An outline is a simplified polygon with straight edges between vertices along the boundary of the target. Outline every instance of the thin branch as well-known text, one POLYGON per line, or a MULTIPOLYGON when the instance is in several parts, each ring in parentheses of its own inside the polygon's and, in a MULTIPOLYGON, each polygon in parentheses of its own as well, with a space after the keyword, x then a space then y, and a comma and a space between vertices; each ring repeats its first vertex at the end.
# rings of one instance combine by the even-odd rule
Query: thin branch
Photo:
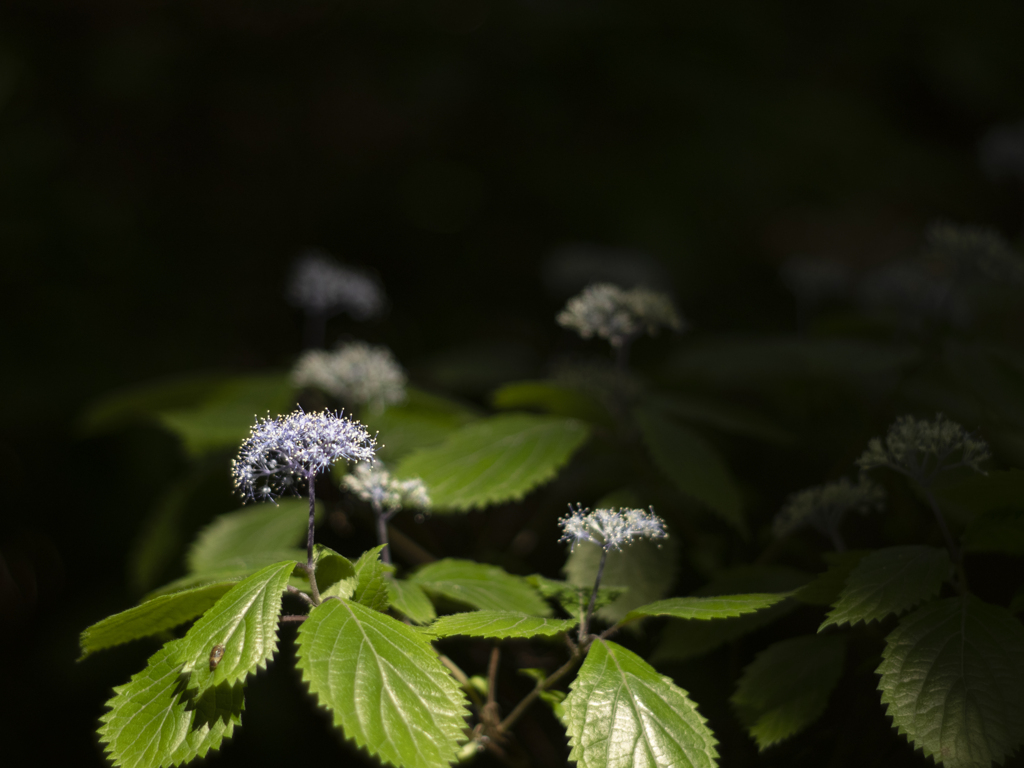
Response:
POLYGON ((281 622, 294 623, 299 623, 303 622, 308 618, 307 615, 283 615, 279 617, 281 622))
POLYGON ((602 547, 602 553, 588 607, 581 623, 578 636, 580 644, 584 643, 589 631, 589 623, 593 613, 600 584, 607 557, 607 550, 602 547))
POLYGON ((484 704, 476 690, 472 685, 464 671, 448 657, 444 654, 438 653, 438 657, 442 664, 449 669, 452 674, 466 692, 474 705, 479 711, 483 710, 484 704))
POLYGON ((534 689, 522 699, 510 713, 498 724, 497 729, 499 733, 507 732, 541 693, 549 688, 573 669, 583 654, 577 652, 563 666, 543 680, 538 682, 534 689))
POLYGON ((312 607, 314 604, 312 598, 308 595, 302 591, 295 587, 291 585, 286 585, 286 590, 290 593, 298 596, 308 604, 312 607))

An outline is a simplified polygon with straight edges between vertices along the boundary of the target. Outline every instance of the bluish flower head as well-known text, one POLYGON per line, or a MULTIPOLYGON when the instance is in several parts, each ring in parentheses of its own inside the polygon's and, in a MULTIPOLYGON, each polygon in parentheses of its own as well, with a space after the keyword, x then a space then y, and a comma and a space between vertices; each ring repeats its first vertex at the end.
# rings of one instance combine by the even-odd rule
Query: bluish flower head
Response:
POLYGON ((589 542, 597 544, 607 551, 618 550, 637 538, 661 539, 667 537, 664 521, 654 514, 652 507, 650 511, 638 509, 599 509, 593 510, 577 505, 575 509, 570 504, 570 514, 560 519, 559 524, 564 531, 560 541, 569 542, 574 548, 578 542, 589 542))
POLYGON ((328 411, 307 413, 300 410, 283 417, 262 419, 255 424, 233 463, 232 472, 236 486, 243 495, 252 499, 272 499, 287 493, 300 493, 302 485, 311 482, 315 475, 326 470, 339 460, 372 462, 376 446, 375 439, 361 423, 328 411))

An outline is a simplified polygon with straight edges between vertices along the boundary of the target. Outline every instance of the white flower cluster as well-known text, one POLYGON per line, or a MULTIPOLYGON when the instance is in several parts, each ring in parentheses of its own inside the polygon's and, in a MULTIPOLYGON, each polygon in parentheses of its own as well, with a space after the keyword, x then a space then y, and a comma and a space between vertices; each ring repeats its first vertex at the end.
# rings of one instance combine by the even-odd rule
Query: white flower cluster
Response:
POLYGON ((386 347, 357 341, 340 345, 335 351, 307 350, 298 360, 291 373, 292 383, 297 387, 310 387, 317 388, 351 406, 367 406, 379 412, 386 406, 404 401, 406 397, 406 374, 390 350, 386 347))
POLYGON ((570 300, 556 318, 560 326, 577 331, 583 338, 599 337, 607 340, 617 349, 646 331, 653 336, 662 325, 678 332, 684 329, 684 323, 666 294, 639 287, 627 290, 609 283, 600 283, 589 286, 570 300))
POLYGON ((990 229, 952 224, 947 222, 936 222, 931 225, 926 233, 927 251, 929 256, 953 268, 958 275, 969 276, 973 273, 992 280, 1024 283, 1024 261, 999 234, 990 229))
POLYGON ((312 482, 315 475, 326 470, 339 460, 369 462, 373 460, 376 446, 375 440, 361 423, 327 411, 307 413, 300 410, 283 417, 258 420, 232 464, 232 473, 236 487, 243 495, 253 499, 271 499, 286 493, 298 493, 301 482, 312 482))
POLYGON ((652 507, 649 512, 639 509, 599 509, 593 510, 577 505, 575 509, 570 505, 570 514, 560 519, 559 524, 564 531, 560 541, 569 542, 574 548, 578 542, 591 542, 601 546, 605 551, 618 550, 636 538, 662 539, 667 537, 664 521, 654 514, 652 507))
POLYGON ((345 312, 357 320, 368 320, 383 313, 387 302, 380 286, 368 273, 342 265, 325 253, 313 250, 303 255, 296 264, 288 286, 287 297, 290 304, 309 313, 328 317, 345 312))
POLYGON ((913 419, 910 415, 899 417, 889 429, 884 440, 876 437, 871 439, 866 450, 856 462, 863 471, 885 466, 905 474, 923 484, 929 484, 938 472, 963 466, 983 473, 980 464, 992 455, 985 441, 971 435, 959 424, 949 420, 940 412, 933 421, 913 419))
POLYGON ((773 532, 778 539, 805 525, 810 525, 831 538, 836 533, 843 517, 852 510, 863 514, 881 509, 885 499, 884 490, 866 477, 861 477, 856 484, 844 477, 837 481, 809 488, 791 495, 773 521, 773 532))
POLYGON ((357 464, 353 471, 345 476, 342 481, 344 487, 363 500, 372 504, 376 512, 396 512, 405 508, 430 509, 431 501, 424 484, 419 478, 402 481, 395 479, 377 463, 377 467, 367 463, 357 464))

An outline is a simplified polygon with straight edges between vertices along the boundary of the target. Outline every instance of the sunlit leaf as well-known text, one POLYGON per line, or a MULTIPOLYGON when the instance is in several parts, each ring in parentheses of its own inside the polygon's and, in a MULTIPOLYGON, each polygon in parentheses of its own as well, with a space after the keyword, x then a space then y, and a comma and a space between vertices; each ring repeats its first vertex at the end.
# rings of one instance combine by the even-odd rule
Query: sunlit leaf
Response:
POLYGON ((386 577, 394 568, 380 561, 380 555, 384 545, 379 545, 363 553, 354 564, 355 576, 355 587, 350 599, 375 610, 382 611, 387 610, 389 603, 389 589, 386 577))
POLYGON ((233 585, 229 583, 217 583, 208 586, 182 591, 160 597, 106 618, 83 631, 80 636, 81 660, 96 651, 159 633, 177 626, 197 617, 217 602, 233 585))
POLYGON ((497 566, 450 558, 430 563, 413 574, 409 579, 429 593, 482 610, 511 611, 544 617, 550 616, 552 610, 525 578, 509 574, 497 566))
POLYGON ((634 416, 655 464, 680 492, 706 505, 742 535, 746 536, 748 531, 743 512, 740 491, 729 469, 714 447, 693 429, 677 421, 661 409, 650 407, 639 407, 634 410, 634 416))
POLYGON ((592 645, 564 703, 564 720, 570 740, 571 752, 569 757, 581 768, 659 768, 663 766, 688 766, 694 768, 711 768, 717 764, 716 740, 686 692, 630 651, 610 641, 596 640, 592 645))
POLYGON ((107 755, 114 765, 126 768, 164 768, 205 756, 209 750, 219 748, 223 740, 230 737, 235 726, 240 724, 244 701, 244 684, 241 680, 233 683, 222 682, 201 692, 185 688, 178 641, 172 641, 150 658, 145 670, 133 676, 129 683, 115 688, 115 696, 106 703, 110 710, 101 716, 99 734, 107 755))
MULTIPOLYGON (((709 621, 670 620, 662 632, 660 640, 650 657, 652 663, 677 662, 701 655, 775 621, 796 609, 799 605, 794 598, 788 598, 761 610, 732 618, 725 618, 709 621)), ((798 589, 808 581, 807 575, 794 569, 777 566, 744 566, 722 574, 712 582, 694 591, 694 596, 723 596, 735 594, 784 593, 798 589)))
POLYGON ((490 610, 466 612, 441 617, 427 628, 430 633, 440 638, 456 635, 499 638, 527 638, 541 635, 552 636, 562 632, 567 632, 577 625, 574 619, 562 620, 538 617, 516 612, 490 610))
POLYGON ((296 562, 287 561, 266 567, 232 587, 189 630, 176 646, 179 661, 183 663, 182 672, 189 676, 188 687, 203 692, 208 688, 243 680, 259 668, 263 668, 276 650, 278 622, 281 613, 282 595, 296 562), (212 648, 223 645, 223 655, 215 666, 210 661, 212 648))
POLYGON ((1024 741, 1024 627, 1009 612, 968 595, 933 601, 903 617, 887 639, 879 669, 882 700, 897 729, 928 756, 950 768, 979 768, 1001 762, 1024 741))
POLYGON ((763 593, 699 597, 676 597, 643 605, 627 613, 623 621, 628 622, 651 616, 665 616, 682 619, 709 620, 730 618, 756 612, 772 606, 792 596, 792 591, 782 593, 763 593))
POLYGON ((452 434, 441 445, 415 451, 401 460, 394 471, 398 477, 420 477, 427 485, 436 511, 463 511, 522 498, 528 491, 550 480, 587 438, 589 431, 587 425, 572 419, 524 414, 504 414, 468 424, 452 434))
POLYGON ((355 602, 331 599, 313 609, 298 630, 298 667, 319 703, 331 712, 334 724, 342 729, 346 737, 382 761, 407 768, 438 768, 452 762, 463 734, 466 700, 461 690, 442 665, 424 635, 393 618, 355 602))
POLYGON ((872 552, 859 561, 851 571, 836 603, 820 627, 819 631, 833 624, 868 622, 880 620, 890 615, 903 613, 923 601, 937 595, 942 584, 950 575, 952 566, 946 550, 917 545, 883 548, 872 552))
POLYGON ((762 750, 799 732, 816 720, 825 710, 830 695, 842 674, 845 656, 846 639, 841 635, 813 635, 794 638, 775 643, 757 655, 756 659, 746 667, 731 700, 739 717, 762 750))
MULTIPOLYGON (((252 505, 220 516, 202 530, 189 550, 187 564, 190 571, 199 572, 241 567, 252 563, 260 554, 280 555, 284 552, 291 554, 297 545, 304 544, 307 536, 309 508, 308 500, 285 498, 276 503, 264 503, 252 505)), ((279 556, 267 563, 279 562, 287 558, 279 556)), ((317 504, 317 514, 322 517, 322 504, 317 504)))
POLYGON ((386 581, 391 607, 398 611, 416 624, 428 624, 436 618, 436 612, 433 604, 420 586, 412 582, 387 575, 386 581))
POLYGON ((413 450, 437 445, 461 427, 478 418, 479 414, 471 408, 459 402, 427 393, 412 387, 407 387, 407 399, 401 403, 387 407, 382 413, 361 413, 361 419, 372 432, 378 432, 378 455, 388 461, 393 461, 413 450))

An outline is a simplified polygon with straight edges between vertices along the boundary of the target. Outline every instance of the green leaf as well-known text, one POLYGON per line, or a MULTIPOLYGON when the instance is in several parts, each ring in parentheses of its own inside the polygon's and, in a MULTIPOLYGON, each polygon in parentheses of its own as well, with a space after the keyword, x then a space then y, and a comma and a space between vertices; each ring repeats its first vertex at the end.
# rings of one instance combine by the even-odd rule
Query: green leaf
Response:
MULTIPOLYGON (((675 580, 678 564, 676 540, 672 537, 658 542, 644 539, 635 541, 620 550, 609 552, 602 576, 602 584, 627 590, 618 599, 595 612, 599 618, 612 624, 623 619, 630 610, 663 597, 670 591, 675 580)), ((574 547, 564 567, 568 581, 584 590, 588 602, 600 561, 602 547, 589 542, 581 542, 574 547)))
POLYGON ((570 740, 571 751, 569 759, 576 761, 579 768, 657 768, 663 766, 688 766, 692 768, 714 768, 718 756, 715 738, 686 692, 630 651, 610 641, 596 640, 592 645, 564 703, 564 721, 570 740))
POLYGON ((428 624, 436 618, 436 612, 434 606, 420 586, 412 582, 396 578, 388 574, 386 581, 389 599, 392 607, 401 613, 414 623, 419 624, 428 624))
POLYGON ((389 591, 386 577, 393 568, 382 562, 379 558, 384 545, 379 545, 363 553, 354 565, 355 573, 355 589, 350 599, 378 611, 386 611, 389 605, 389 591))
POLYGON ((315 575, 321 598, 332 597, 350 598, 356 589, 357 574, 353 563, 343 556, 321 544, 314 544, 315 575))
POLYGON ((909 545, 881 549, 868 554, 852 569, 838 600, 819 628, 819 632, 829 626, 881 620, 891 614, 901 614, 923 601, 937 595, 942 584, 949 576, 952 567, 946 550, 917 545, 909 545))
POLYGON ((1009 612, 968 595, 933 601, 902 618, 894 631, 887 637, 882 663, 879 667, 881 699, 899 732, 930 757, 950 768, 988 768, 992 762, 1001 763, 1024 739, 1024 628, 1009 612))
POLYGON ((492 402, 495 407, 501 409, 538 409, 553 415, 577 418, 588 422, 607 425, 612 425, 612 421, 607 409, 594 396, 547 380, 515 382, 504 385, 493 393, 492 402))
POLYGON ((209 750, 219 748, 223 740, 230 737, 235 726, 240 724, 244 701, 244 682, 217 684, 200 693, 185 688, 178 641, 172 641, 150 658, 145 670, 133 676, 129 683, 115 688, 115 696, 106 703, 110 710, 101 716, 99 734, 107 755, 114 765, 124 768, 164 768, 205 756, 209 750))
POLYGON ((298 630, 298 667, 319 703, 332 713, 334 723, 347 737, 382 761, 406 768, 437 768, 453 761, 463 735, 466 701, 461 690, 442 665, 425 636, 392 617, 353 602, 331 599, 314 608, 298 630))
MULTIPOLYGON (((279 562, 291 555, 297 545, 305 543, 308 529, 309 502, 302 499, 283 499, 278 503, 260 503, 221 515, 201 531, 188 553, 187 562, 188 569, 193 572, 211 571, 249 565, 260 555, 282 555, 263 564, 279 562)), ((317 515, 322 517, 323 505, 317 504, 317 515)))
POLYGON ((294 392, 286 374, 266 374, 257 376, 239 377, 226 383, 199 406, 165 410, 158 413, 159 422, 181 439, 187 453, 196 456, 218 449, 237 446, 246 438, 258 415, 282 413, 294 409, 294 392))
POLYGON ((748 536, 747 524, 743 515, 741 495, 735 480, 725 463, 714 448, 694 430, 678 422, 661 409, 650 407, 634 408, 634 416, 655 464, 670 481, 684 494, 706 505, 743 536, 748 536))
POLYGON ((794 595, 800 602, 812 605, 825 606, 831 606, 839 597, 850 573, 857 564, 868 554, 869 550, 852 550, 848 551, 824 553, 823 557, 829 565, 828 569, 816 577, 810 583, 796 591, 794 595))
POLYGON ((415 451, 400 461, 395 470, 396 477, 420 477, 427 486, 436 511, 464 511, 521 498, 530 490, 550 480, 587 438, 590 429, 584 424, 572 419, 526 414, 505 414, 471 423, 455 432, 438 446, 415 451))
POLYGON ((197 689, 201 693, 210 687, 242 680, 266 664, 276 650, 278 623, 281 612, 281 597, 296 562, 288 561, 269 566, 235 585, 195 623, 177 645, 178 661, 183 663, 182 672, 189 676, 188 687, 197 689), (224 647, 223 655, 215 669, 210 669, 210 654, 216 644, 224 647))
POLYGON ((756 659, 746 667, 731 700, 739 717, 762 750, 799 732, 815 721, 825 710, 830 695, 842 674, 845 657, 846 639, 841 635, 813 635, 794 638, 775 643, 757 655, 756 659))
MULTIPOLYGON (((144 596, 143 601, 193 588, 221 583, 236 583, 266 567, 267 554, 259 554, 250 561, 233 568, 189 574, 154 590, 144 596)), ((303 569, 296 569, 289 582, 298 588, 308 590, 308 577, 303 569)), ((306 551, 296 549, 291 553, 295 566, 306 561, 306 551)), ((286 554, 284 559, 289 559, 286 554)))
MULTIPOLYGON (((794 598, 788 598, 756 612, 712 621, 691 621, 673 620, 668 622, 657 646, 650 657, 652 663, 677 662, 698 656, 773 622, 797 608, 798 604, 794 598)), ((744 566, 722 574, 712 582, 695 591, 695 596, 718 596, 734 594, 775 593, 791 592, 804 585, 807 580, 806 575, 794 569, 776 566, 744 566)))
POLYGON ((793 440, 792 436, 769 419, 752 410, 703 395, 689 393, 671 395, 655 394, 649 395, 645 400, 646 404, 687 422, 706 425, 727 433, 739 435, 774 443, 787 443, 793 440))
MULTIPOLYGON (((588 587, 578 586, 569 582, 553 580, 538 574, 534 574, 526 577, 527 582, 536 589, 546 600, 555 600, 569 616, 579 619, 589 603, 593 583, 588 587)), ((595 610, 599 610, 615 601, 625 593, 625 588, 600 586, 595 601, 595 610)))
POLYGON ((81 660, 96 651, 125 643, 137 639, 157 634, 182 624, 202 614, 234 585, 227 583, 218 583, 159 597, 104 619, 83 631, 80 636, 81 660))
POLYGON ((362 420, 372 432, 379 431, 377 456, 387 461, 393 461, 413 450, 432 446, 442 442, 457 429, 479 418, 476 411, 456 401, 434 395, 409 387, 406 400, 399 404, 390 406, 382 413, 361 413, 362 420))
POLYGON ((481 610, 512 611, 537 616, 546 617, 551 615, 551 609, 525 578, 509 574, 499 567, 466 560, 448 558, 430 563, 413 574, 409 580, 430 593, 481 610))
POLYGON ((195 374, 149 382, 109 394, 91 404, 79 420, 78 427, 85 434, 95 434, 109 431, 154 417, 159 411, 197 405, 208 399, 224 387, 230 378, 220 374, 195 374))
POLYGON ((456 635, 501 638, 528 638, 540 635, 552 636, 562 632, 568 632, 578 624, 575 619, 563 620, 536 617, 517 612, 487 610, 460 613, 441 617, 427 629, 431 634, 440 638, 456 635))
POLYGON ((970 552, 997 552, 1017 556, 1024 556, 1024 506, 1013 509, 997 509, 975 517, 968 525, 962 537, 964 550, 970 552))
POLYGON ((710 620, 736 617, 759 611, 772 606, 792 596, 792 592, 782 593, 762 593, 705 597, 676 597, 647 604, 628 612, 623 621, 628 622, 651 616, 666 616, 682 619, 710 620))

